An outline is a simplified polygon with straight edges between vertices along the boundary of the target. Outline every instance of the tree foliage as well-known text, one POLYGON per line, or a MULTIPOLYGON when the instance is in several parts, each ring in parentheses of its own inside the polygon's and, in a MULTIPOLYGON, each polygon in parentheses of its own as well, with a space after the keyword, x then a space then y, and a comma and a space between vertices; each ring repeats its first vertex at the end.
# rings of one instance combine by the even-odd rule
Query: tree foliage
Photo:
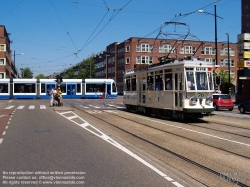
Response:
POLYGON ((31 68, 27 67, 25 68, 20 68, 21 72, 21 77, 24 78, 33 78, 33 72, 29 69, 31 68))
POLYGON ((73 78, 82 79, 91 78, 95 78, 95 71, 96 71, 94 59, 91 57, 89 57, 81 62, 78 67, 77 71, 74 71, 72 68, 66 71, 62 74, 62 77, 66 79, 75 79, 73 78))
POLYGON ((34 78, 39 79, 46 79, 48 77, 43 74, 40 74, 38 75, 34 78))
MULTIPOLYGON (((224 70, 220 71, 219 75, 221 76, 221 82, 220 89, 222 92, 223 93, 229 93, 229 88, 232 88, 234 85, 231 83, 235 80, 231 75, 230 78, 230 86, 229 84, 229 80, 228 82, 229 78, 229 72, 227 71, 222 71, 224 70)), ((214 76, 216 76, 215 74, 214 76)))

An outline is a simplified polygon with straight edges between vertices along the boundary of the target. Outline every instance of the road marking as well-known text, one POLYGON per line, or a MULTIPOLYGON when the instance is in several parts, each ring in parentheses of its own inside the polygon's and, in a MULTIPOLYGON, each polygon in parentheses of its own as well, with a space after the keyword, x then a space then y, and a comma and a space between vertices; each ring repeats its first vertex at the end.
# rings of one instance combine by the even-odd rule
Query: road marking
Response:
MULTIPOLYGON (((139 118, 145 119, 150 121, 163 124, 169 126, 184 130, 200 134, 216 138, 222 140, 232 142, 238 144, 244 145, 250 147, 250 144, 242 143, 243 142, 234 141, 229 139, 223 138, 213 135, 205 133, 204 133, 197 131, 181 127, 175 126, 176 125, 171 125, 166 123, 154 120, 152 120, 148 118, 137 116, 139 118)), ((131 114, 126 114, 132 116, 134 115, 131 114)))
POLYGON ((6 133, 6 131, 3 131, 2 135, 5 135, 6 133))
POLYGON ((5 108, 6 109, 10 109, 14 107, 16 105, 12 105, 5 108))
POLYGON ((85 121, 80 117, 76 114, 74 112, 70 111, 73 114, 86 123, 82 124, 80 124, 74 121, 63 115, 65 113, 56 112, 60 115, 64 117, 74 123, 88 131, 112 145, 116 147, 127 154, 134 158, 157 173, 158 174, 178 187, 185 187, 183 186, 177 182, 176 182, 171 178, 161 171, 143 159, 126 148, 111 138, 95 127, 91 125, 86 121, 85 121), (88 127, 89 126, 94 129, 96 130, 94 131, 93 131, 86 127, 88 127), (98 133, 94 132, 97 131, 98 133))
POLYGON ((22 109, 26 106, 22 105, 17 108, 18 109, 22 109))
POLYGON ((34 109, 36 107, 34 105, 30 105, 28 109, 34 109))
POLYGON ((46 106, 44 105, 40 105, 40 109, 46 109, 46 106))
POLYGON ((12 99, 13 100, 9 100, 8 103, 10 103, 14 100, 12 99))
POLYGON ((0 145, 3 141, 3 139, 0 139, 0 145))

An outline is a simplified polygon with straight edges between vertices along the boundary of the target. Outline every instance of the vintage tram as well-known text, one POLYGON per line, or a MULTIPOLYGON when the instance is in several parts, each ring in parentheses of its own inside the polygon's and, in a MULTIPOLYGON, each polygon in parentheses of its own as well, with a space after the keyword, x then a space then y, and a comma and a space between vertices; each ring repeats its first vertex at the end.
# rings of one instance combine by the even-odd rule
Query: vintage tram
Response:
POLYGON ((212 111, 214 111, 212 99, 212 93, 214 92, 213 75, 213 64, 192 56, 193 57, 186 57, 182 59, 175 59, 167 58, 161 61, 157 64, 150 65, 146 64, 139 64, 132 70, 126 70, 124 77, 124 96, 123 101, 128 111, 142 112, 147 115, 153 115, 157 117, 162 117, 176 119, 184 119, 187 117, 201 118, 205 115, 210 115, 212 111))

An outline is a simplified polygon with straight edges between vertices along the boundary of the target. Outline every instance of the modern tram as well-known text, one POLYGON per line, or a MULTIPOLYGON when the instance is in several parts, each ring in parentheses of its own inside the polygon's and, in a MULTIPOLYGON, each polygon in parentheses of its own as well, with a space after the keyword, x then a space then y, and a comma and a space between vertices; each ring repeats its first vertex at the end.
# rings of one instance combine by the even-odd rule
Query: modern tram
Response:
POLYGON ((139 64, 134 69, 126 71, 124 77, 124 95, 123 101, 128 111, 142 112, 147 115, 152 115, 163 118, 182 119, 189 117, 201 118, 205 115, 210 115, 213 110, 214 112, 212 97, 212 93, 214 92, 213 75, 213 64, 210 62, 206 62, 201 59, 193 57, 186 57, 182 59, 174 59, 168 58, 157 64, 150 65, 146 64, 139 64))
POLYGON ((104 97, 108 98, 117 98, 117 91, 116 82, 112 79, 63 79, 63 82, 59 84, 56 83, 54 79, 0 79, 0 99, 39 99, 50 98, 49 91, 54 87, 56 88, 60 86, 62 93, 63 98, 75 98, 98 99, 104 97))

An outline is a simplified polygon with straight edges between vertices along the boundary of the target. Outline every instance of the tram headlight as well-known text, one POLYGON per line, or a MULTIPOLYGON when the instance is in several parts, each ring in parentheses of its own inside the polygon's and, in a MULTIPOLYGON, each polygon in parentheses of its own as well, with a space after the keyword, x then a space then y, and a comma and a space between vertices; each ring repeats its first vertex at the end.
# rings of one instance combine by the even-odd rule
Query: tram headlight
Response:
POLYGON ((211 104, 213 100, 211 96, 207 96, 206 98, 206 102, 207 104, 211 104))
POLYGON ((190 99, 191 104, 195 105, 196 104, 198 99, 196 98, 198 97, 192 96, 190 99))

